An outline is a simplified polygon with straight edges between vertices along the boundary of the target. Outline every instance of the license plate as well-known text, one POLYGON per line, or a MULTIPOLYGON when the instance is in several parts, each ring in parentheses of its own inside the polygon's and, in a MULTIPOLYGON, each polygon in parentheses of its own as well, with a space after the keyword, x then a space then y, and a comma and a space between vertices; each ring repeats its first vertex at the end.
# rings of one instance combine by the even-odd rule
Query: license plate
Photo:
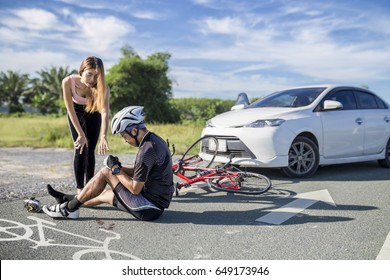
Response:
MULTIPOLYGON (((226 152, 227 150, 227 144, 226 140, 220 139, 218 139, 218 151, 221 152, 226 152)), ((215 151, 216 149, 216 142, 211 139, 209 139, 209 141, 208 146, 210 151, 215 151)))

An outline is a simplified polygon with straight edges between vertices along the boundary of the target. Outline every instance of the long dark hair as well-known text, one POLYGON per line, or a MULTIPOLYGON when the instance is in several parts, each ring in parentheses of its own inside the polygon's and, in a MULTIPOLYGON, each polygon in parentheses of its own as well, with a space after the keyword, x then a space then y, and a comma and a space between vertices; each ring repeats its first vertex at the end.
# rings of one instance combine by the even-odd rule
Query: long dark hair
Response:
POLYGON ((86 107, 86 111, 89 112, 102 111, 107 97, 107 88, 105 80, 104 66, 101 59, 94 56, 89 56, 84 59, 81 64, 79 70, 79 75, 81 76, 85 70, 90 69, 94 69, 98 72, 96 85, 92 88, 91 93, 87 97, 88 102, 86 107))

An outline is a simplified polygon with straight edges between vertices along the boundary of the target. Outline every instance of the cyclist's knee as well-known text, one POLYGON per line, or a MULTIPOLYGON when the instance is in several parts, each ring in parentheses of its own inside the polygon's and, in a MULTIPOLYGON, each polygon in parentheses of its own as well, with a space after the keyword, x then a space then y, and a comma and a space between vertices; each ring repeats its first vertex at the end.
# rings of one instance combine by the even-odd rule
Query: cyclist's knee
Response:
POLYGON ((97 174, 98 175, 102 177, 106 177, 105 178, 109 176, 110 175, 112 175, 111 172, 112 171, 105 167, 102 167, 97 174))

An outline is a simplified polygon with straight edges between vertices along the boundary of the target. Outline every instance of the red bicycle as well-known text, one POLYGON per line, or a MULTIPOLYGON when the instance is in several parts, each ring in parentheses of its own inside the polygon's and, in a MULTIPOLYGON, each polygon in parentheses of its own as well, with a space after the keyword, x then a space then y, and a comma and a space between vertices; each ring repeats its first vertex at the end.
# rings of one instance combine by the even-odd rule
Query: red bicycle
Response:
POLYGON ((175 175, 183 181, 175 183, 177 197, 180 189, 188 187, 199 182, 205 182, 212 188, 221 191, 237 193, 249 195, 256 195, 265 193, 271 188, 272 184, 269 178, 263 175, 242 170, 232 165, 232 157, 230 156, 228 162, 222 165, 213 165, 215 159, 220 147, 217 138, 210 136, 204 136, 195 141, 184 153, 180 159, 172 166, 175 175), (202 158, 198 155, 201 152, 208 155, 202 158))

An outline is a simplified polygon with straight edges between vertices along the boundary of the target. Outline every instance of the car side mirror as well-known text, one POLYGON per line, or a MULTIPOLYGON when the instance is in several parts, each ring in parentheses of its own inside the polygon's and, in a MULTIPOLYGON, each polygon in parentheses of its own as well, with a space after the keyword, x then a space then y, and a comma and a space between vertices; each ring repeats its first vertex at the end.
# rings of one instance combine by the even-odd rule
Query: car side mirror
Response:
POLYGON ((234 106, 231 107, 231 110, 240 110, 246 108, 249 104, 249 100, 247 94, 243 92, 244 93, 239 93, 234 106))
POLYGON ((326 100, 324 101, 323 110, 335 110, 342 109, 343 107, 342 103, 338 101, 330 100, 326 100))

